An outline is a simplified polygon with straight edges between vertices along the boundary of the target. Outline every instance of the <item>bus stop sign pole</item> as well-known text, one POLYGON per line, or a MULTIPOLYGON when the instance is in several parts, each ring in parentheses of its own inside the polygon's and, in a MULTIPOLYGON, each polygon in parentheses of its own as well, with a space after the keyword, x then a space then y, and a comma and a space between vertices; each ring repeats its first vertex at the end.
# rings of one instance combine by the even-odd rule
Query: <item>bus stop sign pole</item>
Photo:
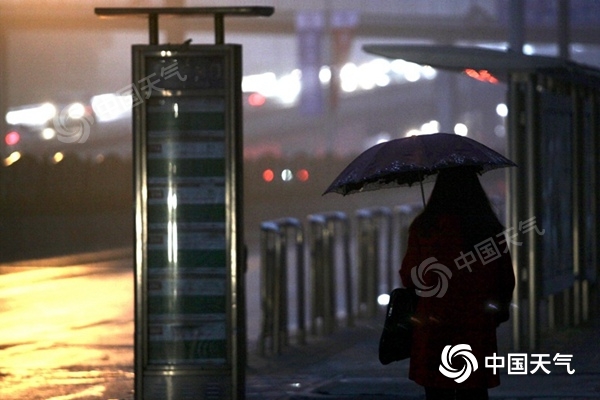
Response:
POLYGON ((132 76, 131 93, 133 116, 135 185, 135 400, 235 399, 245 399, 246 334, 243 272, 245 268, 242 209, 242 146, 241 45, 224 44, 224 19, 225 15, 244 16, 270 16, 274 11, 272 7, 208 7, 204 8, 95 8, 98 16, 148 16, 150 45, 132 45, 132 76), (159 44, 158 17, 166 14, 183 16, 198 15, 213 16, 215 23, 215 45, 159 44))
POLYGON ((96 15, 103 17, 130 16, 147 16, 149 24, 149 45, 157 45, 159 41, 159 28, 158 19, 160 15, 191 16, 213 16, 214 20, 215 40, 216 45, 224 44, 224 16, 262 16, 267 17, 272 15, 274 11, 274 7, 254 6, 245 6, 243 7, 187 7, 183 8, 177 7, 151 7, 147 8, 141 7, 125 8, 95 8, 96 15))

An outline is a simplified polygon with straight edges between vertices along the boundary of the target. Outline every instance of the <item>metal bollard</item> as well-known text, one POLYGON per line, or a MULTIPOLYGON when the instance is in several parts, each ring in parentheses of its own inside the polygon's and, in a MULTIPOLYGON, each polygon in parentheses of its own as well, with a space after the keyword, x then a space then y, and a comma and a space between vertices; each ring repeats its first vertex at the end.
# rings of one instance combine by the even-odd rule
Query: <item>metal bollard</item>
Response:
POLYGON ((302 344, 306 343, 305 284, 304 249, 304 235, 301 223, 296 218, 286 218, 278 220, 263 222, 261 226, 261 294, 262 326, 259 342, 259 354, 266 355, 267 343, 270 338, 270 352, 279 355, 283 346, 288 344, 289 336, 288 322, 289 318, 288 301, 288 236, 292 235, 295 243, 296 263, 296 282, 298 343, 302 344))
POLYGON ((334 331, 336 324, 336 316, 337 308, 335 279, 336 275, 336 243, 341 244, 344 255, 344 274, 347 326, 354 326, 353 308, 349 229, 349 223, 345 214, 341 212, 326 213, 309 215, 308 244, 310 249, 311 269, 311 308, 312 316, 311 331, 315 336, 318 332, 319 318, 322 322, 322 334, 329 334, 334 331))
POLYGON ((383 285, 388 293, 393 289, 392 258, 392 230, 393 226, 391 218, 392 214, 390 209, 386 207, 376 207, 357 210, 355 215, 357 220, 358 278, 358 287, 359 309, 361 314, 370 317, 376 316, 377 310, 377 298, 380 294, 383 285), (384 272, 385 282, 381 282, 382 268, 384 272))

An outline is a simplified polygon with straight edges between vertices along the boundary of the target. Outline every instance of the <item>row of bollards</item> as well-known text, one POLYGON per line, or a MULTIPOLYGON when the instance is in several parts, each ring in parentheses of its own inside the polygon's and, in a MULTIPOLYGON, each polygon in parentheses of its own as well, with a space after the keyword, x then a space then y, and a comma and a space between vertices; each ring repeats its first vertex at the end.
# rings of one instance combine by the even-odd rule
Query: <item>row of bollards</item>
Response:
POLYGON ((364 208, 356 211, 354 221, 342 212, 331 212, 308 215, 306 229, 301 221, 295 218, 286 218, 261 223, 261 302, 262 322, 258 345, 260 355, 280 354, 284 346, 288 345, 293 330, 296 344, 306 344, 307 332, 314 336, 331 334, 342 320, 348 326, 353 326, 357 317, 374 317, 377 313, 379 295, 390 291, 400 284, 397 272, 406 247, 408 226, 421 207, 412 205, 402 205, 392 209, 385 207, 364 208))

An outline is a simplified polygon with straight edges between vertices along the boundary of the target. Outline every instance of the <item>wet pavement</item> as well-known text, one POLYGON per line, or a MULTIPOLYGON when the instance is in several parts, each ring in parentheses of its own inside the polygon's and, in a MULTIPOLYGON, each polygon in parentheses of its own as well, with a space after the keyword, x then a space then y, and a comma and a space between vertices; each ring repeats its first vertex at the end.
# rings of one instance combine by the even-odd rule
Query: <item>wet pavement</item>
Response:
MULTIPOLYGON (((59 262, 70 265, 57 268, 42 268, 38 265, 11 266, 0 275, 0 400, 133 400, 133 279, 130 254, 119 254, 99 260, 96 254, 93 261, 59 262)), ((372 319, 357 321, 354 327, 339 327, 331 336, 309 337, 307 345, 288 344, 278 356, 260 357, 257 352, 255 318, 249 337, 246 382, 246 398, 250 400, 377 399, 424 399, 423 389, 408 379, 408 360, 384 366, 378 362, 377 349, 383 316, 372 319)), ((511 375, 500 368, 502 386, 490 390, 491 399, 600 399, 600 324, 596 321, 576 328, 563 328, 542 339, 538 353, 553 356, 557 353, 572 355, 570 366, 576 372, 568 374, 566 365, 549 365, 549 375, 540 370, 533 374, 511 375)), ((498 356, 508 356, 510 352, 510 324, 504 324, 499 331, 500 343, 498 356)))
MULTIPOLYGON (((267 359, 250 354, 247 381, 247 400, 271 399, 307 400, 320 399, 375 399, 379 400, 396 399, 424 399, 424 393, 421 387, 408 379, 408 359, 384 366, 379 363, 377 356, 380 318, 372 321, 360 321, 355 328, 346 328, 328 337, 315 339, 307 346, 290 345, 279 355, 267 359)), ((550 373, 546 374, 541 368, 532 374, 535 365, 531 365, 526 375, 508 374, 506 370, 499 369, 502 385, 489 391, 491 399, 600 399, 600 330, 597 322, 576 328, 562 329, 552 336, 543 336, 539 351, 527 352, 530 361, 537 359, 533 354, 549 354, 544 360, 549 360, 557 354, 572 354, 570 368, 576 370, 572 375, 567 372, 568 366, 560 364, 544 365, 550 373)), ((511 352, 509 342, 510 324, 498 330, 500 335, 498 356, 508 357, 510 352, 519 356, 526 352, 511 352)))
POLYGON ((0 266, 0 400, 133 399, 133 274, 131 260, 127 253, 119 252, 94 253, 92 257, 67 257, 18 263, 0 266))

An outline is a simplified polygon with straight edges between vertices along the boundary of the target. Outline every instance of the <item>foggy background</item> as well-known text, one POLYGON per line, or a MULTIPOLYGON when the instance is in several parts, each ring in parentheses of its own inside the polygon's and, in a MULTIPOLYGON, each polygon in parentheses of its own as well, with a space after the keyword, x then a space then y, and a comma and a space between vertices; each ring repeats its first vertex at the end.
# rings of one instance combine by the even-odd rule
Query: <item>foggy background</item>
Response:
MULTIPOLYGON (((348 212, 371 205, 391 206, 420 201, 419 188, 363 194, 345 197, 320 194, 352 158, 377 142, 420 132, 458 130, 502 153, 506 153, 505 109, 506 84, 475 80, 467 75, 441 71, 401 61, 385 60, 362 51, 363 44, 398 43, 426 43, 450 45, 478 45, 501 49, 509 48, 510 25, 509 0, 437 1, 408 0, 286 1, 51 1, 3 0, 0 4, 0 101, 3 163, 0 167, 0 257, 5 260, 131 246, 133 242, 133 197, 131 111, 126 109, 109 121, 102 120, 94 108, 95 96, 125 94, 131 81, 131 45, 148 43, 147 20, 140 17, 100 18, 94 14, 94 7, 178 7, 240 5, 275 6, 275 14, 268 18, 225 18, 225 42, 243 45, 245 226, 247 243, 256 246, 260 221, 284 217, 304 218, 309 213, 336 210, 348 212), (36 109, 49 102, 58 117, 35 123, 19 120, 12 111, 36 109), (18 133, 19 143, 11 143, 8 134, 18 133), (80 106, 81 114, 71 118, 69 112, 80 106), (85 138, 77 136, 85 126, 90 132, 85 138), (273 181, 265 181, 264 172, 270 169, 273 181)), ((570 0, 569 58, 591 66, 600 66, 600 2, 582 0, 570 0)), ((524 53, 558 55, 557 1, 527 0, 525 4, 524 53)), ((213 44, 213 19, 196 17, 161 17, 160 43, 180 43, 191 38, 193 44, 213 44)), ((505 196, 504 171, 487 174, 482 178, 490 196, 505 196)))

